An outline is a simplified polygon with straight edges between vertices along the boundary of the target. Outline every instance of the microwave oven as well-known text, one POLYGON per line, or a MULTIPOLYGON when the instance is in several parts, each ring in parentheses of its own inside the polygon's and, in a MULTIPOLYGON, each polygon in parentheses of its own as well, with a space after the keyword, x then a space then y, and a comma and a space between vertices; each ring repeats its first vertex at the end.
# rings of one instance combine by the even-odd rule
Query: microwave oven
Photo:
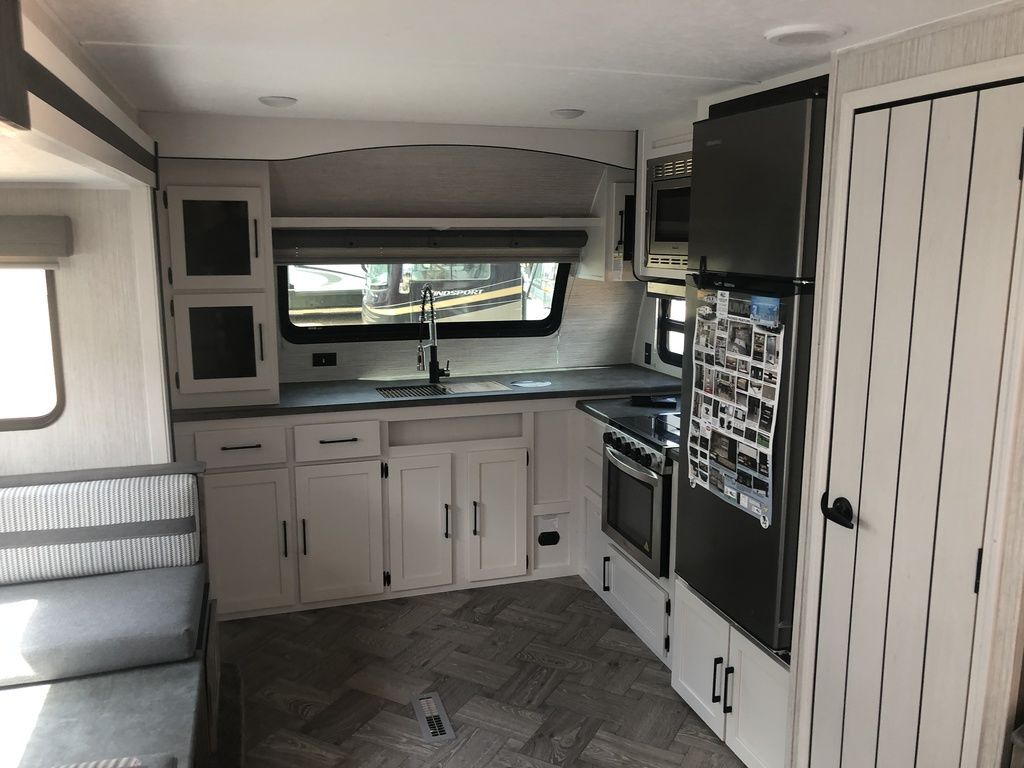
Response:
POLYGON ((664 277, 684 279, 689 251, 692 167, 692 152, 676 154, 647 161, 647 196, 644 272, 647 277, 664 277))

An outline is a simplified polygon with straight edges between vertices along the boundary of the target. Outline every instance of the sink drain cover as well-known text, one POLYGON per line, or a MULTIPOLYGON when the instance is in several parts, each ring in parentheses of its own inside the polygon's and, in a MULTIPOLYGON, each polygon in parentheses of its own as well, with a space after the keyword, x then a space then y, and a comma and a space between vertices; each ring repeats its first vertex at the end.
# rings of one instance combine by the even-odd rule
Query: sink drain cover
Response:
POLYGON ((437 692, 416 695, 412 700, 413 708, 419 723, 423 740, 428 743, 433 743, 453 740, 456 735, 437 692))

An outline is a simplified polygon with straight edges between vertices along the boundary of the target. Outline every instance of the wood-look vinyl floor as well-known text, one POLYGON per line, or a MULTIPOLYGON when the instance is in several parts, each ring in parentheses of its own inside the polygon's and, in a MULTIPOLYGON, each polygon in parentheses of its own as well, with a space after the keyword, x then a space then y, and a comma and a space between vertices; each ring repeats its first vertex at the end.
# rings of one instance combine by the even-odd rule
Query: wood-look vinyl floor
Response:
POLYGON ((670 673, 582 581, 576 577, 481 588, 228 622, 221 625, 222 659, 239 667, 244 684, 245 765, 254 768, 421 768, 437 766, 460 768, 740 768, 741 763, 670 688, 670 673), (412 695, 437 690, 454 724, 457 739, 440 745, 423 742, 410 702, 412 695))

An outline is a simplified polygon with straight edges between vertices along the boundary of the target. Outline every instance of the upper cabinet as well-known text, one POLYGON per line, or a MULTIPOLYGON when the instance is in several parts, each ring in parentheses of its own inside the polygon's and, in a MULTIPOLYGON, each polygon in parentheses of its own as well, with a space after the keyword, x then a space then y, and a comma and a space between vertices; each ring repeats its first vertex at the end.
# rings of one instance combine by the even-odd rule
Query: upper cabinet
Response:
POLYGON ((633 171, 609 168, 604 174, 595 195, 591 216, 600 219, 600 224, 588 228, 588 241, 582 252, 578 274, 581 278, 603 281, 635 281, 632 266, 635 235, 635 176, 633 171))
POLYGON ((259 188, 237 187, 197 187, 171 186, 166 189, 171 269, 169 279, 176 290, 209 289, 243 289, 262 288, 265 284, 265 271, 260 264, 260 258, 269 258, 261 254, 260 233, 262 209, 262 194, 259 188))

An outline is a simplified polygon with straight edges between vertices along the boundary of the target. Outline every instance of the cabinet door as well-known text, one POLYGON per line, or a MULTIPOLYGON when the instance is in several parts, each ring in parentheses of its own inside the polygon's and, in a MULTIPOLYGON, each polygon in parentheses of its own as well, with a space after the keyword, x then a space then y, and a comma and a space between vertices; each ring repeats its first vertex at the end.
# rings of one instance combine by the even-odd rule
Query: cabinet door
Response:
POLYGON ((583 577, 596 592, 603 592, 607 582, 607 571, 606 558, 608 557, 609 541, 601 529, 601 503, 599 498, 586 491, 583 494, 583 547, 583 577))
POLYGON ((173 286, 176 290, 260 288, 265 286, 264 270, 260 266, 259 228, 261 224, 262 197, 260 188, 167 187, 169 238, 173 286))
POLYGON ((389 461, 388 494, 389 544, 392 591, 450 584, 453 578, 452 563, 451 493, 452 463, 450 454, 396 458, 389 461))
POLYGON ((271 389, 275 372, 266 361, 265 345, 273 342, 273 335, 268 335, 265 308, 265 295, 260 293, 215 295, 211 294, 187 295, 177 294, 173 300, 173 306, 178 364, 178 388, 183 393, 222 392, 271 389))
POLYGON ((525 449, 512 449, 469 453, 468 457, 467 500, 470 531, 468 538, 468 577, 472 581, 525 575, 527 568, 527 474, 525 449))
POLYGON ((220 613, 224 614, 292 605, 295 601, 295 566, 296 552, 288 469, 209 474, 203 478, 204 514, 207 554, 213 595, 217 598, 220 613))
POLYGON ((302 603, 383 593, 383 521, 381 463, 376 461, 327 465, 297 467, 295 471, 297 512, 299 527, 300 595, 302 603))
POLYGON ((607 579, 609 591, 605 593, 616 613, 659 658, 666 658, 668 654, 666 647, 668 613, 667 608, 668 595, 648 573, 613 546, 608 546, 607 579))
POLYGON ((728 623, 704 603, 677 578, 676 582, 673 621, 672 686, 720 739, 725 737, 725 718, 722 701, 725 669, 728 663, 730 632, 728 623))
POLYGON ((735 629, 730 629, 729 656, 723 692, 726 713, 725 730, 725 742, 749 768, 780 768, 785 765, 788 728, 788 698, 789 680, 788 670, 767 652, 753 643, 735 629))

